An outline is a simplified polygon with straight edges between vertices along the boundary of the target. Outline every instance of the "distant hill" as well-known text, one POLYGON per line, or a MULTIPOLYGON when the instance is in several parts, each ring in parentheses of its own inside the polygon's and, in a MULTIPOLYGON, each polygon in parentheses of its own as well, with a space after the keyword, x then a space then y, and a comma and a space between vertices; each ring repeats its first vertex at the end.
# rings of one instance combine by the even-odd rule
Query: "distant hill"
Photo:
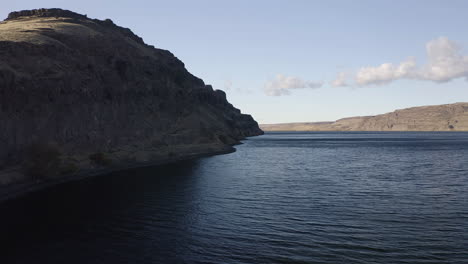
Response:
POLYGON ((455 103, 451 104, 429 106, 415 107, 398 110, 393 112, 374 116, 368 116, 344 118, 333 122, 315 122, 293 123, 271 124, 263 124, 259 126, 265 131, 468 131, 468 103, 455 103))

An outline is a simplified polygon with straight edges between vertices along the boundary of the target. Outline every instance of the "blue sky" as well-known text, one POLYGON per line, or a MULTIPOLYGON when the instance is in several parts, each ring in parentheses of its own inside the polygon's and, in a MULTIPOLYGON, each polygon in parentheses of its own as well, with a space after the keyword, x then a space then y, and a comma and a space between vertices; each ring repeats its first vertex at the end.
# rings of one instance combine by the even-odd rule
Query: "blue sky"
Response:
POLYGON ((208 1, 204 0, 194 1, 101 1, 15 0, 0 4, 0 16, 5 17, 11 11, 47 7, 59 7, 101 19, 110 18, 118 25, 130 28, 148 43, 172 52, 185 63, 188 70, 215 88, 225 90, 230 101, 244 112, 252 114, 256 120, 262 123, 333 120, 347 116, 379 114, 407 107, 468 101, 468 85, 465 80, 468 75, 468 37, 466 33, 468 1, 363 1, 356 0, 328 1, 260 1, 208 1), (340 82, 334 82, 340 74, 344 77, 340 82))

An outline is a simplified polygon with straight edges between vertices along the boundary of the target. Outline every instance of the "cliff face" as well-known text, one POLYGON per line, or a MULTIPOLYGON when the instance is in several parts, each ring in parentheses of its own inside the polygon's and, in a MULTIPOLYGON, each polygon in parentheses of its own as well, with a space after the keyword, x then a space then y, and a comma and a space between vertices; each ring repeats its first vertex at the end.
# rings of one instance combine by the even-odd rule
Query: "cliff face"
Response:
POLYGON ((269 131, 468 131, 468 103, 456 103, 452 104, 431 106, 416 107, 399 110, 389 113, 375 116, 355 117, 341 119, 334 122, 308 123, 275 124, 269 125, 261 125, 262 129, 269 131))
POLYGON ((110 20, 101 21, 61 9, 41 9, 27 11, 13 12, 0 25, 0 168, 7 169, 24 163, 27 150, 34 144, 53 144, 59 148, 61 159, 76 164, 79 168, 94 166, 88 157, 94 153, 103 153, 114 162, 125 160, 148 161, 169 155, 178 155, 188 152, 205 152, 222 150, 248 136, 259 135, 263 133, 250 115, 243 114, 229 103, 224 92, 216 90, 188 72, 181 61, 168 51, 155 48, 145 43, 128 29, 117 26, 110 20))

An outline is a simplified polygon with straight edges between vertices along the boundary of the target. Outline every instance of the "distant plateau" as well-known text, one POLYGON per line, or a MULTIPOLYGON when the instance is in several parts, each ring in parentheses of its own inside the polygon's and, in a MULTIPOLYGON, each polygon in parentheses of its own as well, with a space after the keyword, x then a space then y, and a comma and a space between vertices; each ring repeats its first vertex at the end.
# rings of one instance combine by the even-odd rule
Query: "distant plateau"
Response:
POLYGON ((393 112, 374 116, 362 116, 345 118, 330 122, 306 122, 292 123, 270 124, 261 124, 260 127, 265 131, 468 131, 468 103, 456 103, 452 104, 415 107, 398 110, 393 112))

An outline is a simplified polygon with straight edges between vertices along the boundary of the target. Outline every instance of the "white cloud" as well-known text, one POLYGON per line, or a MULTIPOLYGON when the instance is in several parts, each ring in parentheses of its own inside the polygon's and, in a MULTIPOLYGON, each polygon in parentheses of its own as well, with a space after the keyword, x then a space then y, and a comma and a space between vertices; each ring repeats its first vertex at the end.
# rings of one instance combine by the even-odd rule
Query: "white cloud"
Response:
POLYGON ((226 90, 230 90, 232 88, 233 84, 232 80, 225 80, 224 85, 224 89, 226 90))
POLYGON ((225 80, 224 81, 224 91, 228 93, 229 94, 233 93, 248 94, 252 93, 252 90, 244 88, 239 87, 238 85, 234 85, 234 83, 231 79, 227 79, 225 80))
POLYGON ((394 65, 391 63, 384 63, 379 66, 375 67, 364 67, 358 70, 355 77, 356 82, 358 85, 385 84, 399 79, 406 78, 411 78, 414 74, 416 64, 415 59, 411 58, 402 62, 398 65, 394 65))
POLYGON ((441 37, 426 43, 427 60, 427 64, 417 67, 414 58, 410 58, 397 65, 390 63, 385 63, 375 67, 364 67, 358 70, 355 76, 356 84, 361 86, 372 85, 386 84, 396 80, 405 79, 411 79, 440 82, 445 82, 462 77, 468 78, 468 56, 462 55, 460 47, 454 42, 445 37, 441 37))
POLYGON ((445 82, 457 78, 464 77, 468 77, 468 56, 462 56, 460 47, 454 42, 445 37, 441 37, 427 43, 426 50, 428 57, 428 64, 422 67, 421 71, 418 75, 418 79, 429 80, 440 82, 445 82))
MULTIPOLYGON (((384 63, 377 66, 363 67, 354 72, 339 72, 334 80, 329 81, 329 85, 333 87, 358 86, 381 85, 388 84, 394 81, 403 79, 416 80, 439 82, 447 82, 459 78, 465 78, 468 82, 468 55, 463 55, 460 46, 446 37, 440 37, 430 41, 426 45, 427 63, 420 65, 417 64, 415 58, 411 57, 399 63, 384 63)), ((323 86, 323 82, 315 82, 307 81, 297 77, 287 76, 279 74, 274 79, 267 82, 264 87, 266 94, 270 96, 280 96, 290 94, 292 89, 319 88, 323 86)))
POLYGON ((347 79, 347 74, 344 72, 340 72, 334 80, 329 83, 334 87, 343 87, 348 86, 347 79))
POLYGON ((270 96, 277 96, 288 95, 290 94, 290 90, 295 89, 307 89, 305 88, 314 89, 319 88, 323 86, 323 82, 314 82, 302 80, 301 78, 289 76, 285 76, 279 73, 274 79, 267 82, 264 87, 265 93, 270 96))

